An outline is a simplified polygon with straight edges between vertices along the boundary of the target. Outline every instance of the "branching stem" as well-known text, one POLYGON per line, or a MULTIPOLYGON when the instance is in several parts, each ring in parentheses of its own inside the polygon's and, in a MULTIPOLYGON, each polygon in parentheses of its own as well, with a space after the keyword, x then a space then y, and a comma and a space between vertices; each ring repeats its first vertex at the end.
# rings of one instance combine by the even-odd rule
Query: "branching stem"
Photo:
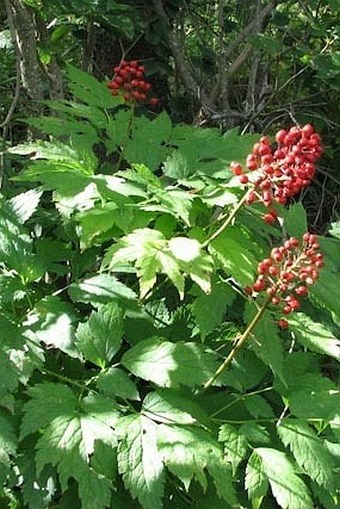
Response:
POLYGON ((231 212, 227 218, 217 230, 202 244, 202 247, 205 248, 223 232, 231 222, 239 210, 244 204, 246 201, 248 195, 248 191, 247 191, 240 200, 231 212))
POLYGON ((266 309, 271 299, 270 297, 258 311, 243 333, 240 337, 236 342, 233 348, 223 362, 218 368, 209 380, 204 384, 203 390, 208 389, 219 377, 227 368, 230 364, 234 358, 236 354, 241 348, 260 320, 266 309))

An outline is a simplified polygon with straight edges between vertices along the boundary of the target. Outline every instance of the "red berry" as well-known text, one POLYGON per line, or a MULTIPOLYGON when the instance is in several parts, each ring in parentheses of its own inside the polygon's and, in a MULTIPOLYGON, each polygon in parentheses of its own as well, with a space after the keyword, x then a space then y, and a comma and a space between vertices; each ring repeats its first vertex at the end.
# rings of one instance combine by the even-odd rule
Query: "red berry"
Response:
POLYGON ((245 175, 241 175, 239 178, 240 182, 243 184, 247 184, 249 180, 247 176, 245 175))
POLYGON ((284 319, 280 319, 278 322, 278 324, 279 328, 283 329, 287 329, 289 325, 289 323, 284 319))
POLYGON ((154 97, 153 97, 149 99, 149 104, 153 106, 157 106, 159 104, 160 100, 158 98, 154 97))

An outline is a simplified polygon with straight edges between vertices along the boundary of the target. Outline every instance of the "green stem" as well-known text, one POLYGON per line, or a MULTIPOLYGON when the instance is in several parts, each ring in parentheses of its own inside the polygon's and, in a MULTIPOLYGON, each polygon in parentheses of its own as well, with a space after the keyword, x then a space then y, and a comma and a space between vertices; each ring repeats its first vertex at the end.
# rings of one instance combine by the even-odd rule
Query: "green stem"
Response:
POLYGON ((248 190, 234 208, 231 212, 227 218, 217 230, 202 244, 202 247, 206 247, 222 233, 232 221, 236 214, 246 201, 248 194, 248 190))
POLYGON ((83 391, 85 390, 97 393, 98 392, 94 389, 90 388, 86 385, 78 382, 65 376, 58 373, 56 373, 44 367, 45 368, 41 368, 41 372, 49 375, 66 383, 74 386, 83 391))
POLYGON ((240 349, 260 320, 266 309, 271 299, 270 297, 258 311, 250 323, 235 344, 233 348, 222 364, 220 365, 210 379, 204 384, 203 390, 208 389, 227 368, 234 358, 236 354, 240 349))
POLYGON ((219 414, 223 412, 241 401, 243 401, 247 398, 256 395, 261 394, 265 392, 271 391, 274 387, 272 386, 261 389, 243 394, 233 400, 221 408, 217 410, 208 417, 210 418, 214 418, 219 414))

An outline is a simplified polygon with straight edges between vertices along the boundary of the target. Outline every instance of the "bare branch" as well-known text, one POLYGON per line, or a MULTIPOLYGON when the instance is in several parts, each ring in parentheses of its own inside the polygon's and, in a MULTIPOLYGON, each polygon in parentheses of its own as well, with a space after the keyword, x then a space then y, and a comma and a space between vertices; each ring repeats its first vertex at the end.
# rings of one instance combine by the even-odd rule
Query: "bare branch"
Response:
MULTIPOLYGON (((11 104, 7 114, 4 120, 0 125, 0 128, 6 128, 7 126, 10 122, 12 118, 19 99, 20 93, 21 78, 20 69, 20 64, 18 59, 17 58, 16 65, 16 80, 14 96, 11 104)), ((4 132, 4 139, 6 136, 6 132, 4 132)))
POLYGON ((22 0, 4 0, 9 25, 16 52, 20 65, 20 73, 23 86, 30 98, 35 101, 39 101, 43 99, 44 89, 40 68, 37 56, 36 45, 36 34, 35 23, 33 17, 29 11, 24 5, 22 0))

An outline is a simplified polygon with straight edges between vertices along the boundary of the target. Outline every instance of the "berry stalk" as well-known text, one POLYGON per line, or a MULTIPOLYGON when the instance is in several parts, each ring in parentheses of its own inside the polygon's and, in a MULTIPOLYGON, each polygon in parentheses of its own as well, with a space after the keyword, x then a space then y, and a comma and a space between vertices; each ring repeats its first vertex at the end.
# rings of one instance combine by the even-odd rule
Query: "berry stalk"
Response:
POLYGON ((206 247, 214 240, 226 229, 242 206, 247 202, 248 195, 248 191, 247 191, 240 200, 231 212, 227 218, 217 230, 201 245, 204 247, 206 247))
POLYGON ((217 369, 210 379, 204 384, 203 390, 208 389, 219 377, 227 368, 230 364, 234 358, 236 354, 241 348, 260 320, 267 307, 270 302, 270 297, 262 306, 258 311, 250 323, 240 337, 236 342, 233 348, 223 362, 217 369))

